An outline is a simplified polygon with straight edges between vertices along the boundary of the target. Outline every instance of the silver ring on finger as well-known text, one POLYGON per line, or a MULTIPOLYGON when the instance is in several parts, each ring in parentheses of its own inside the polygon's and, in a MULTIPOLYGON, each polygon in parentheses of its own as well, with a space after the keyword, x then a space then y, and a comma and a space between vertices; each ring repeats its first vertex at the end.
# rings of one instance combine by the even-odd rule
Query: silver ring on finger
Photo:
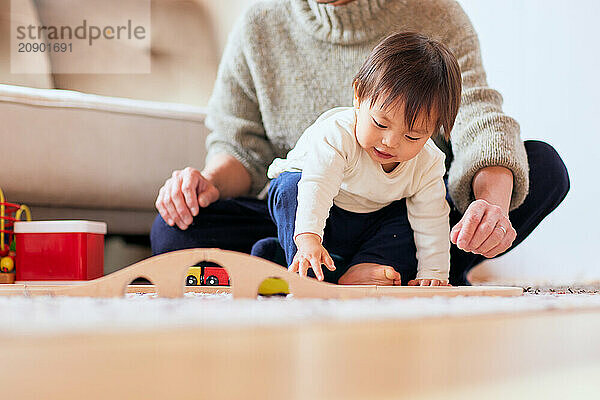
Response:
POLYGON ((496 228, 498 228, 502 230, 503 231, 503 235, 506 235, 507 233, 507 232, 506 228, 501 225, 497 225, 496 228))

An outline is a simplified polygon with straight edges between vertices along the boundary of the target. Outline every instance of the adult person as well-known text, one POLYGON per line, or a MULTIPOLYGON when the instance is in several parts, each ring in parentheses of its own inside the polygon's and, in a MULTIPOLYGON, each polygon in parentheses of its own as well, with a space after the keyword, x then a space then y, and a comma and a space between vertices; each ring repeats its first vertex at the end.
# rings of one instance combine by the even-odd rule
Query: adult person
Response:
MULTIPOLYGON (((569 178, 563 162, 551 145, 538 141, 521 141, 519 123, 502 112, 502 96, 488 86, 481 59, 478 39, 470 20, 455 0, 283 0, 261 2, 251 6, 233 28, 223 55, 213 93, 209 101, 206 123, 211 132, 206 141, 208 153, 205 168, 201 171, 191 167, 175 171, 160 190, 156 202, 159 213, 152 228, 151 239, 153 254, 190 247, 216 247, 246 252, 260 239, 277 235, 264 199, 267 167, 275 157, 284 157, 305 129, 325 110, 352 102, 351 80, 369 52, 381 38, 393 31, 406 30, 417 31, 443 42, 452 50, 460 64, 463 83, 462 102, 449 143, 438 134, 436 144, 446 155, 448 201, 451 207, 451 259, 450 284, 467 285, 466 273, 485 258, 493 258, 516 246, 564 199, 569 188, 569 178)), ((361 264, 356 264, 338 279, 340 283, 366 283, 361 264)), ((381 277, 373 277, 372 281, 381 282, 381 277)))

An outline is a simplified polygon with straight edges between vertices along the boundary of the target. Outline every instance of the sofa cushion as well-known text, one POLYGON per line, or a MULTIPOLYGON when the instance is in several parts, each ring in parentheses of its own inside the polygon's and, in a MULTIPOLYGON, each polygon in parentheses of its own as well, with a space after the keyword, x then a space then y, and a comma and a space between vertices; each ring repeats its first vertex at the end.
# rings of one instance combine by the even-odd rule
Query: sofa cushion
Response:
POLYGON ((41 206, 155 211, 154 203, 159 189, 170 176, 173 170, 191 166, 201 169, 204 165, 206 128, 203 123, 205 114, 203 108, 175 104, 113 98, 60 90, 23 88, 18 86, 0 85, 0 130, 2 138, 9 138, 9 150, 3 152, 0 158, 0 181, 7 197, 12 201, 41 206))
POLYGON ((11 0, 0 0, 0 83, 33 87, 40 88, 52 88, 54 86, 51 74, 50 61, 48 57, 48 53, 42 52, 20 53, 18 57, 11 60, 12 52, 11 45, 11 18, 14 25, 19 25, 28 26, 29 24, 38 25, 38 16, 32 0, 19 0, 16 7, 11 10, 11 0), (24 73, 11 73, 11 61, 14 71, 21 71, 24 73), (43 71, 40 73, 30 73, 33 71, 43 71))
MULTIPOLYGON (((78 74, 74 73, 57 73, 65 70, 66 66, 61 64, 70 61, 59 54, 50 54, 54 71, 54 81, 57 88, 77 90, 82 92, 113 96, 201 105, 205 105, 212 90, 220 56, 214 37, 213 24, 202 3, 186 0, 153 0, 151 4, 151 48, 125 43, 122 48, 123 54, 144 55, 150 51, 151 63, 151 73, 127 74, 111 73, 78 74)), ((60 25, 80 18, 90 12, 90 1, 75 1, 37 0, 39 16, 45 25, 60 25)), ((94 15, 98 16, 102 9, 93 9, 94 15)), ((100 58, 111 58, 111 54, 101 54, 100 58)), ((99 47, 98 51, 109 51, 99 47)), ((119 7, 125 6, 119 2, 119 7)))

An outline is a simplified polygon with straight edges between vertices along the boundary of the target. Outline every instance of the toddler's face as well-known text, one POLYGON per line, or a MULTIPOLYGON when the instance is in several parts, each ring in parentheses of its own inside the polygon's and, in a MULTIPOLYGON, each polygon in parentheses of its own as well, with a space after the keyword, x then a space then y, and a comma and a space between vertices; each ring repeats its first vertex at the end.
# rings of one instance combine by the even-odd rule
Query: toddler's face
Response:
POLYGON ((405 122, 403 106, 394 107, 387 111, 381 110, 379 103, 369 107, 369 99, 361 101, 355 96, 354 103, 356 111, 356 137, 359 144, 375 162, 380 163, 387 172, 391 171, 397 164, 411 159, 419 153, 433 133, 433 122, 427 121, 424 115, 419 115, 411 131, 405 122))

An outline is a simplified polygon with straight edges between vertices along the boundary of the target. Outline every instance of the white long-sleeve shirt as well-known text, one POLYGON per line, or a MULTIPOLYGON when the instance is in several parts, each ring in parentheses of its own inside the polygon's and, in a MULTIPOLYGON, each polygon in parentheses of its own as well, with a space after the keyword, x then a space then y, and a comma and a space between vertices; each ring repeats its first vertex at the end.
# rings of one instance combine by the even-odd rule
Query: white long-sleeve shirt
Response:
POLYGON ((302 135, 293 149, 289 151, 285 159, 276 158, 268 168, 267 176, 272 179, 285 171, 302 171, 302 176, 298 184, 298 203, 294 237, 301 233, 313 233, 319 235, 322 241, 326 221, 332 204, 350 212, 367 213, 381 209, 394 201, 406 198, 408 217, 413 232, 417 251, 418 269, 417 278, 447 280, 450 266, 449 207, 445 198, 446 191, 443 177, 445 173, 444 153, 429 139, 422 150, 413 158, 400 164, 390 172, 385 172, 381 164, 374 161, 358 143, 355 136, 355 112, 353 107, 338 107, 323 113, 302 135))

